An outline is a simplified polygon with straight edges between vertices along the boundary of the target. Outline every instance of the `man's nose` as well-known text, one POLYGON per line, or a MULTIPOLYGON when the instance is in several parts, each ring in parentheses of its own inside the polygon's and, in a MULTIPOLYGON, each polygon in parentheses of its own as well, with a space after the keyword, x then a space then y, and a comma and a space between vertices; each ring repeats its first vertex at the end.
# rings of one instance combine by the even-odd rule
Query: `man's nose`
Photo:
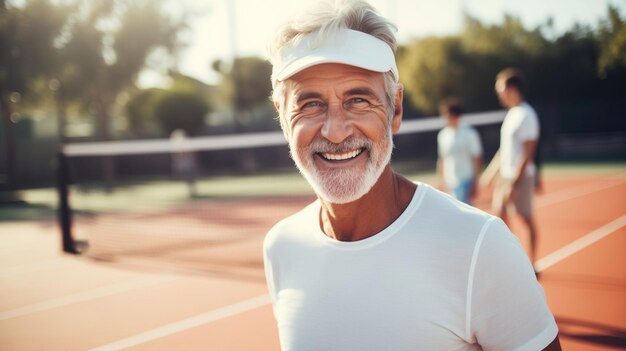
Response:
POLYGON ((340 143, 353 134, 353 129, 352 122, 341 104, 330 104, 326 113, 326 118, 322 127, 321 132, 322 137, 336 144, 340 143))

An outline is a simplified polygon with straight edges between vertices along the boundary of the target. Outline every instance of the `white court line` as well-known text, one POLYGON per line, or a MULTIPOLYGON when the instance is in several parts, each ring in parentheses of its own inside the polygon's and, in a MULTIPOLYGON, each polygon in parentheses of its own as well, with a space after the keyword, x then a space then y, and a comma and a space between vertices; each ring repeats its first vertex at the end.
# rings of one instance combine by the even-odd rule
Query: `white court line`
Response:
POLYGON ((623 215, 615 220, 589 233, 567 245, 544 257, 538 260, 535 265, 536 269, 540 272, 548 268, 570 256, 580 251, 594 243, 617 231, 626 225, 626 215, 623 215))
POLYGON ((105 345, 88 350, 91 351, 109 351, 120 350, 144 343, 188 329, 224 319, 228 317, 243 313, 266 305, 270 303, 270 299, 267 293, 259 296, 233 304, 219 308, 215 310, 157 328, 105 345))
POLYGON ((30 314, 44 311, 64 306, 95 299, 150 286, 174 280, 176 277, 149 277, 141 279, 135 279, 131 282, 123 283, 110 286, 106 286, 78 293, 55 299, 49 300, 39 303, 26 306, 8 311, 0 312, 0 321, 7 319, 19 317, 30 314))

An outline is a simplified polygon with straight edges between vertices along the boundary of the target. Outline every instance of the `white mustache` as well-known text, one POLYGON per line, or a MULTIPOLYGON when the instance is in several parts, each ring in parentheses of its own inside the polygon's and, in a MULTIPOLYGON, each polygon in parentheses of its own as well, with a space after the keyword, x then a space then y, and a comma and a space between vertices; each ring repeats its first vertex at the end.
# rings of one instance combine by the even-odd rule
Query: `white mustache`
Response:
POLYGON ((357 149, 371 149, 373 144, 371 140, 364 138, 358 138, 350 137, 339 144, 333 143, 325 139, 319 139, 312 142, 307 148, 310 153, 326 153, 324 152, 340 153, 349 151, 357 149))

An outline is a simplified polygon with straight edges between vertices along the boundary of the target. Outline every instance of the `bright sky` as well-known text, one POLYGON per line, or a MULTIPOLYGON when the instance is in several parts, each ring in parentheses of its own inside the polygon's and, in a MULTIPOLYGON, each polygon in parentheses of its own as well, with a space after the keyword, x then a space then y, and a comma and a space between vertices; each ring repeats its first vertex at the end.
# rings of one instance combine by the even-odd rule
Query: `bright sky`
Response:
MULTIPOLYGON (((626 15, 626 2, 621 0, 413 0, 369 0, 382 14, 396 23, 399 29, 397 35, 401 44, 413 38, 431 35, 441 35, 457 33, 461 31, 463 7, 471 15, 486 23, 501 23, 505 13, 520 17, 528 29, 546 22, 552 16, 557 33, 570 29, 574 23, 596 26, 599 20, 606 17, 607 10, 609 3, 619 7, 622 15, 626 15)), ((218 76, 211 70, 210 63, 216 59, 230 60, 235 52, 238 55, 256 55, 264 58, 264 49, 275 28, 297 10, 302 9, 311 0, 205 0, 201 1, 186 0, 179 2, 191 8, 193 13, 197 14, 190 24, 191 28, 188 38, 190 45, 181 55, 179 62, 181 72, 208 83, 217 83, 218 76)), ((145 73, 140 76, 140 86, 148 86, 157 84, 158 78, 155 74, 145 73)))

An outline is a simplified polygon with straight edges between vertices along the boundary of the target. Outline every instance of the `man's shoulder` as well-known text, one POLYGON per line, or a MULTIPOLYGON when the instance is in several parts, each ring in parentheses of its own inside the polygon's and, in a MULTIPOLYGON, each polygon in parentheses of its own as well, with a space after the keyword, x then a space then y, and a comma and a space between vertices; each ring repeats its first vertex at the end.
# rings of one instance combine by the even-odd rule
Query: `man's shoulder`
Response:
POLYGON ((429 221, 434 221, 438 223, 437 225, 448 224, 455 227, 468 229, 472 226, 480 227, 489 220, 493 216, 487 213, 482 210, 464 203, 455 199, 451 195, 431 187, 430 187, 422 205, 423 210, 420 216, 429 218, 429 221))
POLYGON ((429 224, 426 231, 432 234, 431 239, 445 244, 450 252, 461 252, 474 253, 479 242, 481 246, 489 246, 489 252, 494 250, 499 252, 499 255, 506 255, 511 252, 517 250, 520 243, 519 239, 513 235, 505 223, 498 217, 479 209, 456 200, 447 194, 433 188, 430 199, 425 199, 424 208, 425 210, 420 220, 428 219, 429 224))
POLYGON ((315 223, 316 219, 315 218, 320 206, 318 201, 313 202, 297 212, 277 222, 268 232, 264 240, 264 245, 265 249, 275 246, 278 242, 290 239, 305 231, 309 231, 313 228, 309 223, 315 223))
POLYGON ((445 126, 439 130, 437 134, 439 139, 449 134, 451 130, 451 127, 447 126, 445 126))
POLYGON ((536 111, 529 103, 525 102, 521 104, 520 107, 523 112, 521 113, 523 114, 525 118, 530 118, 535 120, 539 117, 538 116, 536 111))
MULTIPOLYGON (((409 242, 404 244, 408 247, 423 247, 429 254, 440 257, 445 256, 450 263, 455 262, 461 265, 467 264, 470 260, 482 233, 491 227, 495 217, 479 209, 461 202, 455 199, 449 195, 431 187, 427 191, 418 210, 411 219, 403 228, 403 233, 410 233, 402 236, 409 242)), ((456 267, 452 263, 450 267, 456 267)))
POLYGON ((522 103, 512 108, 508 111, 507 116, 510 115, 515 116, 519 118, 537 118, 537 114, 535 110, 529 103, 525 102, 522 103))

